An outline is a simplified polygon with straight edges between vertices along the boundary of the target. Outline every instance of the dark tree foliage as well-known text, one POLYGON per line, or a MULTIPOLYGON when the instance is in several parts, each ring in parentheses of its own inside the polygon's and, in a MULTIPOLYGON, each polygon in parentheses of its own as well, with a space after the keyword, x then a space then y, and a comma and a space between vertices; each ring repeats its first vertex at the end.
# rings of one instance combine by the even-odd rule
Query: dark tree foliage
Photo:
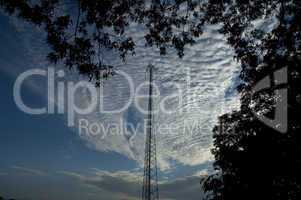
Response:
MULTIPOLYGON (((214 128, 214 147, 212 151, 216 159, 215 168, 221 172, 221 176, 207 179, 204 188, 208 191, 213 190, 212 199, 232 200, 237 199, 257 199, 296 200, 301 198, 301 179, 300 175, 301 163, 301 133, 300 128, 301 122, 300 113, 301 95, 300 91, 301 37, 300 23, 301 17, 301 1, 271 1, 252 0, 248 1, 210 1, 213 5, 207 4, 212 8, 219 7, 220 13, 217 17, 215 12, 207 16, 213 23, 220 22, 222 26, 221 32, 227 35, 228 43, 234 47, 237 59, 241 62, 242 69, 240 77, 244 82, 238 88, 241 95, 241 107, 239 111, 220 116, 219 125, 214 128), (258 119, 257 115, 264 115, 273 118, 279 96, 274 91, 282 88, 287 88, 288 94, 288 132, 282 133, 270 127, 258 119), (275 70, 287 68, 288 83, 280 87, 273 85, 269 88, 254 94, 252 88, 263 78, 268 76, 273 80, 275 70), (275 16, 278 22, 270 32, 255 29, 251 22, 256 20, 275 16)), ((277 124, 278 127, 284 124, 277 124)))
POLYGON ((184 56, 184 49, 185 45, 194 43, 193 37, 199 36, 202 32, 202 24, 199 18, 201 7, 198 0, 179 0, 171 1, 153 0, 149 1, 143 0, 0 0, 0 6, 10 14, 14 14, 34 24, 44 28, 47 34, 47 41, 50 46, 52 51, 48 54, 48 59, 53 63, 63 62, 69 68, 76 68, 82 74, 86 75, 98 84, 100 80, 114 74, 113 67, 103 61, 103 51, 117 51, 124 61, 127 55, 135 53, 135 41, 127 31, 133 23, 141 24, 145 29, 145 42, 146 46, 155 46, 160 49, 160 54, 166 54, 168 48, 173 47, 177 50, 179 57, 184 56))

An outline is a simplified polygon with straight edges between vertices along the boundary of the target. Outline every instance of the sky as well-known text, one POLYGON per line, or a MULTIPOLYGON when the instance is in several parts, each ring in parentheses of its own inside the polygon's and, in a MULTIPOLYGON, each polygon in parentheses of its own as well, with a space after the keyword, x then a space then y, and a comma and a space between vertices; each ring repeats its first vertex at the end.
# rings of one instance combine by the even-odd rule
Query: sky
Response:
MULTIPOLYGON (((68 199, 105 200, 132 200, 139 199, 141 194, 144 146, 143 122, 145 115, 141 113, 138 106, 146 107, 145 100, 137 102, 132 101, 126 109, 114 114, 102 112, 96 109, 86 114, 74 114, 74 126, 70 126, 66 100, 59 99, 56 95, 52 98, 48 98, 47 78, 40 76, 33 76, 25 80, 22 86, 21 96, 26 105, 35 108, 44 107, 50 101, 54 103, 56 111, 59 105, 64 105, 64 113, 33 115, 22 112, 14 99, 14 87, 21 74, 31 69, 38 69, 46 71, 50 68, 55 70, 55 86, 72 82, 85 81, 85 77, 81 77, 74 71, 65 70, 63 66, 53 66, 45 60, 48 50, 43 31, 19 20, 0 13, 0 87, 2 94, 0 98, 1 115, 0 140, 0 196, 25 200, 63 200, 68 199), (125 126, 126 133, 118 134, 101 129, 97 135, 82 131, 80 121, 98 125, 98 127, 109 127, 113 124, 125 126), (134 125, 132 130, 127 124, 134 125), (58 77, 63 73, 65 77, 58 77)), ((160 94, 154 101, 154 109, 159 111, 153 116, 157 134, 157 154, 160 198, 167 200, 197 199, 201 197, 200 181, 207 175, 213 172, 212 165, 214 159, 210 152, 212 145, 212 129, 217 122, 217 116, 238 108, 238 96, 234 88, 239 82, 238 74, 239 70, 238 65, 233 59, 233 51, 226 43, 224 37, 217 32, 218 26, 210 26, 196 44, 185 49, 184 59, 179 59, 172 49, 167 56, 159 56, 158 50, 144 47, 143 38, 143 29, 137 25, 132 25, 129 31, 137 43, 136 55, 128 58, 125 64, 114 54, 106 51, 105 62, 114 65, 120 73, 106 81, 97 92, 103 94, 102 102, 105 110, 121 109, 130 99, 130 84, 124 73, 129 76, 136 92, 147 77, 146 68, 149 63, 155 65, 154 80, 160 94), (177 86, 181 88, 182 103, 172 94, 178 94, 177 86), (160 110, 162 104, 171 109, 174 113, 167 113, 160 110), (173 127, 172 131, 159 131, 166 125, 173 127)), ((87 90, 80 88, 74 96, 76 104, 84 107, 91 99, 87 90)), ((141 93, 147 89, 142 87, 141 93)))

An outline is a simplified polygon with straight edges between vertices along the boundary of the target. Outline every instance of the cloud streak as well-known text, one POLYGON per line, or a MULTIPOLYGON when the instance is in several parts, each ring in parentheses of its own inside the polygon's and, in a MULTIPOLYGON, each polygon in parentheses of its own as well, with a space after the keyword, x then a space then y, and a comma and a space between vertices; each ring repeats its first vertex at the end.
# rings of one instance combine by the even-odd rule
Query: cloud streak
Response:
POLYGON ((19 166, 12 166, 11 168, 23 173, 30 175, 43 176, 47 176, 47 173, 43 171, 35 169, 25 167, 19 166))
MULTIPOLYGON (((97 188, 109 194, 113 194, 117 195, 115 199, 122 199, 133 200, 140 199, 142 186, 142 177, 140 173, 124 171, 110 172, 96 169, 92 171, 90 175, 85 175, 77 173, 71 172, 60 172, 69 177, 75 178, 83 184, 89 185, 97 188)), ((165 200, 182 200, 187 199, 188 195, 190 200, 195 200, 200 199, 202 193, 200 185, 201 176, 190 176, 185 178, 177 179, 172 181, 168 180, 159 182, 160 199, 165 200)))

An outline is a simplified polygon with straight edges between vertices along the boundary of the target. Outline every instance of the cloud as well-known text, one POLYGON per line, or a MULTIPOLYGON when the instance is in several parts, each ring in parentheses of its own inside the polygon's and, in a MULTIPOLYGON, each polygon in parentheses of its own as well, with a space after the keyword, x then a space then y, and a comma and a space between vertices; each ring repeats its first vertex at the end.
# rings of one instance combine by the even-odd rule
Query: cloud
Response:
POLYGON ((11 168, 21 172, 25 174, 31 175, 42 176, 46 176, 47 174, 46 172, 39 170, 25 167, 19 166, 12 166, 11 168))
POLYGON ((80 180, 84 180, 86 177, 82 175, 75 172, 64 171, 60 171, 57 173, 62 174, 68 176, 73 177, 80 180))
POLYGON ((1 172, 0 171, 0 176, 7 176, 8 174, 9 173, 1 172))
MULTIPOLYGON (((137 44, 136 57, 130 57, 124 65, 116 68, 125 72, 133 79, 135 87, 146 81, 146 67, 148 63, 154 64, 156 68, 154 75, 154 82, 158 85, 160 92, 160 96, 155 101, 154 109, 158 109, 159 105, 168 97, 177 92, 177 88, 173 85, 177 84, 182 88, 183 104, 178 105, 177 98, 169 98, 165 103, 166 107, 174 110, 174 113, 169 114, 159 111, 154 117, 154 123, 157 128, 161 126, 168 125, 175 129, 171 132, 159 132, 156 128, 157 138, 158 165, 160 169, 165 171, 173 168, 173 163, 178 163, 189 166, 196 166, 213 160, 213 155, 209 152, 212 147, 212 130, 217 121, 218 116, 224 113, 238 108, 239 104, 238 97, 232 85, 237 84, 237 78, 239 71, 238 65, 233 59, 233 53, 231 48, 227 45, 224 37, 217 32, 217 26, 208 27, 207 33, 202 38, 197 41, 196 45, 189 47, 185 50, 186 55, 183 59, 179 59, 175 53, 171 51, 167 56, 160 56, 157 50, 153 49, 146 49, 142 42, 137 44)), ((144 154, 144 137, 143 128, 133 137, 129 138, 124 135, 107 135, 103 138, 103 133, 98 137, 87 135, 81 135, 81 138, 92 148, 101 151, 113 151, 124 155, 133 160, 136 160, 142 167, 144 154)), ((129 99, 129 88, 126 81, 122 76, 116 76, 106 82, 102 89, 105 95, 103 102, 104 108, 108 109, 121 108, 129 99)), ((107 114, 95 112, 87 116, 78 116, 85 118, 91 123, 100 123, 105 126, 116 123, 121 121, 131 123, 135 125, 141 123, 145 116, 138 111, 137 107, 133 103, 129 108, 123 112, 115 114, 107 114)), ((135 27, 131 29, 133 38, 137 38, 141 37, 141 30, 135 27)), ((114 66, 120 64, 114 56, 110 57, 114 66)), ((141 103, 146 108, 146 102, 141 103)))
MULTIPOLYGON (((67 176, 74 178, 78 180, 83 184, 89 185, 97 188, 107 193, 112 195, 114 194, 117 199, 122 199, 133 200, 140 199, 142 187, 142 176, 137 172, 123 171, 111 172, 100 170, 94 169, 90 175, 85 175, 77 173, 71 172, 60 172, 67 176)), ((190 200, 194 200, 200 199, 202 193, 200 185, 200 181, 202 180, 201 176, 191 176, 179 179, 159 181, 160 199, 165 200, 183 200, 188 198, 188 196, 190 200)))
MULTIPOLYGON (((106 63, 116 66, 116 69, 127 73, 134 82, 135 88, 146 80, 146 66, 150 63, 154 64, 156 68, 154 75, 155 83, 159 86, 160 96, 155 103, 155 110, 165 98, 177 92, 174 83, 179 84, 183 90, 183 104, 178 105, 177 98, 171 98, 165 101, 167 107, 172 108, 175 112, 171 114, 160 112, 155 115, 154 122, 155 126, 168 125, 177 128, 170 132, 157 133, 157 159, 159 167, 162 171, 173 170, 175 163, 190 166, 196 166, 214 160, 210 150, 212 146, 212 129, 217 122, 217 117, 223 113, 236 109, 239 105, 239 100, 233 86, 238 82, 239 66, 233 59, 234 52, 226 43, 225 37, 217 32, 218 26, 209 26, 202 37, 192 46, 188 46, 185 50, 185 55, 183 59, 178 58, 176 53, 173 49, 165 56, 160 56, 158 50, 153 48, 144 48, 143 31, 140 26, 132 26, 129 32, 137 42, 136 55, 128 58, 126 63, 122 63, 116 54, 106 53, 106 63)), ((142 167, 144 158, 144 127, 138 127, 137 134, 130 135, 122 134, 105 134, 103 130, 100 135, 80 134, 78 125, 73 129, 86 144, 90 148, 103 152, 115 152, 125 156, 135 161, 142 167)), ((32 31, 24 31, 18 34, 22 47, 27 52, 26 57, 30 60, 29 65, 23 64, 23 68, 18 69, 18 73, 28 67, 44 67, 48 65, 45 59, 47 49, 40 32, 32 28, 32 31)), ((133 102, 128 109, 122 112, 114 114, 106 114, 97 110, 87 115, 76 115, 76 123, 82 118, 88 120, 89 124, 98 123, 106 128, 113 124, 129 123, 135 125, 143 123, 144 115, 138 111, 133 102)), ((129 87, 125 78, 120 74, 104 82, 101 89, 104 95, 102 102, 105 109, 110 110, 123 107, 129 101, 129 87)), ((81 89, 76 96, 76 102, 81 106, 87 105, 90 99, 87 91, 81 89)), ((45 82, 39 84, 35 83, 41 96, 47 96, 45 82)), ((65 81, 78 80, 77 74, 66 73, 65 81)), ((58 70, 64 66, 58 66, 58 70)), ((142 105, 146 106, 144 101, 142 105)))

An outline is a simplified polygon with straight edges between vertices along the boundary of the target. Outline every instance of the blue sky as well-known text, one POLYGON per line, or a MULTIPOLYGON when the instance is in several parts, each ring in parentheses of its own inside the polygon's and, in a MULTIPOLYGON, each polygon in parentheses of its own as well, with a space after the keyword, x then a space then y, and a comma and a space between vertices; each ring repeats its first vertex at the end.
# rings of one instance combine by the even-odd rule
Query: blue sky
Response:
MULTIPOLYGON (((79 134, 77 125, 71 128, 67 126, 66 115, 60 114, 48 114, 35 116, 24 113, 16 106, 13 96, 13 87, 17 78, 22 72, 33 68, 46 69, 52 66, 44 60, 48 50, 42 31, 11 17, 0 14, 0 87, 1 91, 0 106, 2 111, 0 133, 0 196, 28 200, 53 200, 78 199, 95 200, 104 199, 109 200, 126 199, 131 200, 138 199, 141 191, 141 178, 144 142, 143 134, 141 132, 131 140, 123 136, 110 136, 103 139, 79 134)), ((168 124, 174 122, 179 124, 186 119, 198 122, 201 127, 192 135, 177 131, 173 134, 158 135, 158 159, 161 199, 172 199, 176 200, 185 199, 189 195, 191 199, 199 199, 201 193, 199 185, 201 176, 211 172, 213 159, 210 150, 212 146, 211 130, 215 123, 218 115, 227 111, 237 108, 237 98, 234 87, 237 83, 238 68, 232 57, 233 52, 225 43, 224 38, 218 34, 215 27, 208 27, 208 33, 194 46, 187 49, 185 59, 179 59, 174 52, 161 58, 155 49, 145 49, 141 39, 143 33, 139 27, 134 27, 129 30, 138 42, 136 56, 128 59, 126 63, 121 63, 114 54, 107 54, 107 61, 132 76, 135 86, 145 80, 145 68, 148 62, 159 66, 155 78, 160 88, 162 99, 176 90, 170 87, 170 83, 175 82, 185 85, 185 78, 182 69, 190 71, 193 79, 190 90, 184 90, 184 96, 187 101, 185 106, 197 103, 198 107, 194 107, 192 111, 188 113, 177 112, 171 115, 159 113, 155 120, 157 124, 168 124)), ((96 112, 83 116, 76 116, 76 120, 82 117, 92 123, 99 122, 106 125, 121 120, 137 125, 144 117, 133 104, 125 111, 115 115, 108 115, 96 112)), ((47 96, 47 91, 46 81, 42 78, 34 78, 26 82, 22 88, 22 96, 25 102, 32 107, 40 107, 46 104, 47 96)), ((117 76, 106 83, 103 90, 110 93, 104 101, 104 105, 108 108, 117 108, 125 101, 128 94, 124 79, 117 76)), ((67 71, 66 81, 82 79, 74 73, 67 71)), ((87 97, 82 93, 76 98, 80 104, 85 104, 87 97)), ((62 65, 55 68, 62 69, 62 65)))

